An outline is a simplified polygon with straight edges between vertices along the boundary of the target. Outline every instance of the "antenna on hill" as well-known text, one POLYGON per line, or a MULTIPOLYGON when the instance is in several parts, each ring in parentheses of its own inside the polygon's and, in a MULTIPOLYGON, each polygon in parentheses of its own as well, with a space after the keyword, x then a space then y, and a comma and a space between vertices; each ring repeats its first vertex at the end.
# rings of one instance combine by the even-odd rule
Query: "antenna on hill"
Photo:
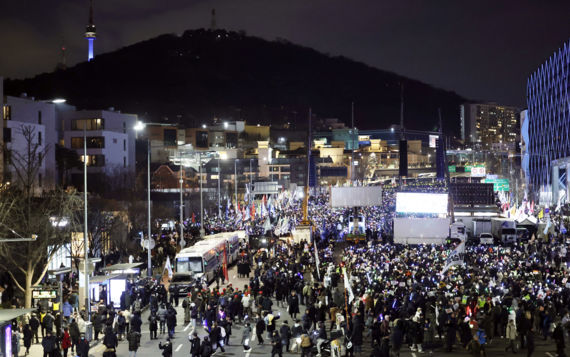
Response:
POLYGON ((66 48, 63 44, 60 49, 60 61, 58 62, 56 66, 56 70, 64 70, 67 68, 66 61, 66 48))
POLYGON ((403 83, 400 83, 401 90, 400 93, 400 123, 401 139, 403 140, 405 139, 404 126, 404 87, 403 83))
POLYGON ((217 29, 216 18, 216 12, 215 8, 211 10, 211 17, 210 30, 214 31, 215 30, 217 29))

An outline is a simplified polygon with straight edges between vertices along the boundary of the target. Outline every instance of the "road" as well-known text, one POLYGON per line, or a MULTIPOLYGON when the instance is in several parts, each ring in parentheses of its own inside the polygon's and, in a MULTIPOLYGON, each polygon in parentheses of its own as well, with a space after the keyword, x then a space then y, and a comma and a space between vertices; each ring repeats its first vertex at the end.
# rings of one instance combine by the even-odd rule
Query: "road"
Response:
MULTIPOLYGON (((255 338, 250 342, 252 349, 246 353, 240 344, 243 326, 234 323, 230 340, 230 346, 226 346, 226 352, 217 351, 214 356, 271 356, 271 346, 267 342, 263 345, 259 345, 255 338)), ((174 356, 190 356, 190 343, 187 336, 192 332, 191 326, 183 326, 183 310, 180 304, 177 309, 178 324, 173 342, 173 350, 174 356)), ((158 357, 162 355, 162 351, 158 347, 158 343, 166 341, 166 334, 160 335, 158 340, 151 340, 147 321, 149 312, 144 312, 142 318, 144 322, 142 332, 141 347, 137 353, 137 357, 158 357)), ((431 353, 427 352, 422 353, 410 351, 407 347, 402 349, 401 357, 415 357, 423 355, 444 356, 454 357, 459 356, 469 356, 469 353, 456 347, 454 352, 446 353, 439 349, 431 353)), ((550 340, 546 342, 537 337, 536 342, 537 347, 533 356, 543 356, 552 357, 556 356, 554 343, 550 340)), ((506 340, 497 339, 487 349, 487 356, 491 357, 498 356, 513 356, 512 352, 505 353, 506 340)), ((230 282, 234 286, 242 286, 247 283, 247 279, 241 279, 236 277, 236 267, 229 270, 230 282)), ((117 351, 117 356, 128 356, 128 343, 124 341, 119 344, 117 351)), ((281 314, 281 322, 288 320, 291 327, 293 323, 284 308, 276 308, 277 314, 281 314)), ((100 345, 92 348, 92 356, 101 356, 104 348, 100 345)), ((371 350, 369 343, 365 338, 364 352, 360 356, 370 356, 371 350)), ((202 327, 198 327, 197 332, 202 339, 207 333, 202 327)), ((284 356, 299 356, 299 354, 285 353, 284 356)), ((526 355, 526 351, 519 351, 518 355, 526 355)), ((303 306, 300 311, 303 312, 303 306)))

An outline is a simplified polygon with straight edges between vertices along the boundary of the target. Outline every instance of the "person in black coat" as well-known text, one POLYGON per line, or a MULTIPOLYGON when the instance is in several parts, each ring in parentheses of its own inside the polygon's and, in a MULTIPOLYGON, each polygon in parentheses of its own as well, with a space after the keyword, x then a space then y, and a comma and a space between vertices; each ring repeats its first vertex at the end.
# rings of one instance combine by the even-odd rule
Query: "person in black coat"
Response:
POLYGON ((392 331, 390 338, 391 346, 391 351, 392 355, 397 356, 398 356, 403 343, 403 338, 404 334, 403 327, 403 321, 399 319, 398 318, 395 322, 395 326, 393 330, 392 331))
POLYGON ((288 311, 292 319, 296 319, 296 317, 299 312, 299 298, 297 295, 295 290, 292 290, 291 293, 288 298, 288 302, 289 308, 288 306, 288 311))
POLYGON ((266 328, 264 319, 258 316, 257 322, 256 325, 256 333, 259 345, 263 344, 264 342, 262 335, 266 328))
POLYGON ((277 355, 280 357, 282 357, 282 342, 278 332, 277 331, 273 331, 271 342, 272 346, 271 357, 273 357, 277 355))
POLYGON ((212 346, 208 336, 205 336, 203 341, 200 347, 200 357, 210 357, 212 354, 212 346))
MULTIPOLYGON (((113 329, 111 326, 107 326, 105 330, 104 338, 103 340, 103 344, 106 348, 105 352, 107 356, 111 357, 112 356, 116 356, 116 348, 118 345, 118 341, 117 337, 113 331, 113 329)), ((132 330, 133 332, 136 330, 132 330)))
POLYGON ((39 344, 39 337, 38 330, 40 326, 40 323, 35 313, 34 313, 30 319, 29 322, 32 332, 35 337, 36 342, 35 343, 39 344))
POLYGON ((150 339, 155 339, 157 338, 158 324, 158 318, 155 311, 152 311, 148 319, 149 323, 150 339))
POLYGON ((215 323, 209 335, 209 337, 212 343, 213 351, 217 351, 218 347, 223 351, 221 352, 225 352, 222 341, 223 339, 220 326, 219 326, 215 323))
POLYGON ((289 326, 287 321, 284 321, 283 325, 280 327, 279 334, 281 337, 281 341, 286 351, 289 349, 290 340, 291 336, 291 330, 289 326))
POLYGON ((354 346, 354 353, 358 353, 362 352, 363 338, 363 334, 364 326, 360 318, 358 318, 358 314, 356 315, 353 322, 354 323, 352 331, 352 335, 351 340, 354 346))
POLYGON ((130 323, 130 329, 137 332, 141 333, 141 328, 142 322, 141 315, 140 311, 135 311, 135 312, 131 318, 130 323))
POLYGON ((174 308, 175 307, 170 306, 167 313, 167 325, 169 337, 171 338, 174 336, 176 324, 177 324, 176 314, 177 314, 174 308))
POLYGON ((80 357, 88 357, 89 355, 89 351, 90 347, 89 342, 85 339, 85 335, 81 333, 81 337, 76 347, 76 354, 80 357))
POLYGON ((57 346, 57 341, 50 331, 46 331, 46 336, 44 337, 42 341, 42 345, 44 353, 44 357, 53 357, 54 351, 56 350, 57 346))
POLYGON ((447 347, 446 350, 447 352, 451 352, 455 343, 456 336, 457 322, 454 311, 452 312, 446 322, 446 343, 447 347))
POLYGON ((201 341, 196 332, 193 332, 192 337, 193 338, 189 338, 191 345, 190 351, 191 357, 200 357, 201 351, 201 341))
POLYGON ((32 329, 31 328, 29 324, 25 324, 23 330, 23 337, 24 345, 26 348, 26 355, 30 354, 29 353, 29 349, 31 346, 33 335, 32 329))

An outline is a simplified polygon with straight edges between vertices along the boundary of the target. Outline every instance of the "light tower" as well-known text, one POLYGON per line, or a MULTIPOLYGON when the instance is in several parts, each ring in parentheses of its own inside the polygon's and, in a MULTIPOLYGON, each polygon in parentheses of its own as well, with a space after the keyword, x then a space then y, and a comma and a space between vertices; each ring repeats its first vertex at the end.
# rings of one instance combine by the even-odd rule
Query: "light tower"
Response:
POLYGON ((86 27, 85 37, 87 38, 88 42, 88 61, 90 61, 94 58, 93 47, 94 41, 96 37, 96 28, 93 21, 93 0, 90 0, 89 18, 89 22, 87 26, 86 27))

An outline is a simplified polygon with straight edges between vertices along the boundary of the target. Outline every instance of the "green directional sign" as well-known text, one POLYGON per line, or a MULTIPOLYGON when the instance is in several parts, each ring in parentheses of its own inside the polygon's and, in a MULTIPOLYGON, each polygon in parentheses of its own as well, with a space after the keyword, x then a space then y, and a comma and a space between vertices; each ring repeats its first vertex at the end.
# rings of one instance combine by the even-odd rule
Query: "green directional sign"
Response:
POLYGON ((448 171, 451 173, 455 173, 456 171, 456 166, 454 165, 449 165, 448 167, 448 171))
POLYGON ((486 178, 485 183, 493 183, 494 187, 494 191, 510 191, 509 179, 487 179, 486 178))

